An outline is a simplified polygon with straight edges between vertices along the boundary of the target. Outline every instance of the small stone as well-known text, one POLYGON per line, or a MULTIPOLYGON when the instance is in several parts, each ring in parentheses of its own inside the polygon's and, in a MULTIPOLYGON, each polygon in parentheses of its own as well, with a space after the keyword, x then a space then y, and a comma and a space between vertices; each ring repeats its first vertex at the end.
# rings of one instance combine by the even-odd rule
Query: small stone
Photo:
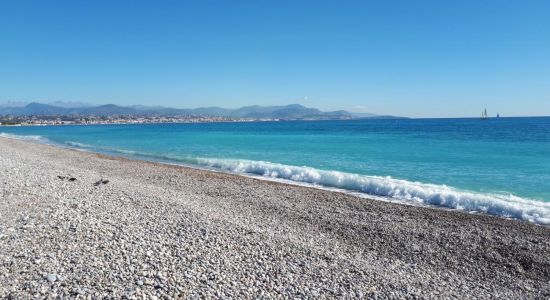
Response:
POLYGON ((75 288, 73 291, 74 294, 80 295, 84 295, 85 293, 85 291, 84 290, 79 288, 75 288))
POLYGON ((135 283, 139 286, 143 286, 144 284, 145 283, 141 280, 139 280, 135 283))
POLYGON ((151 279, 147 278, 146 280, 145 278, 144 284, 147 285, 153 285, 154 283, 155 282, 151 279))
POLYGON ((48 282, 55 282, 57 280, 57 276, 54 274, 48 274, 47 277, 48 282))

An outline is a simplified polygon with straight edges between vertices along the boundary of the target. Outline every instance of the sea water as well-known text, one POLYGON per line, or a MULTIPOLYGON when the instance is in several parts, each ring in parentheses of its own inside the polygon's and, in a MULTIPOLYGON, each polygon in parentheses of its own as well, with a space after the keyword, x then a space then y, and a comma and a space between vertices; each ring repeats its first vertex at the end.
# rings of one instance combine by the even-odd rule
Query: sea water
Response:
POLYGON ((154 124, 0 127, 0 136, 27 139, 104 153, 203 167, 337 189, 414 204, 425 204, 520 219, 541 224, 550 224, 550 118, 494 118, 485 120, 477 119, 374 119, 339 121, 238 122, 185 124, 154 124))

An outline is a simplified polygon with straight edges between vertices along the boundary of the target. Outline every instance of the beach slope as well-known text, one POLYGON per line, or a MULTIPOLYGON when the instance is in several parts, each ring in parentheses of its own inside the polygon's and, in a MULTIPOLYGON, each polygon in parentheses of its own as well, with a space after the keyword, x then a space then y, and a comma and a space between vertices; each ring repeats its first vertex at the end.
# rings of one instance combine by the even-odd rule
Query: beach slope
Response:
POLYGON ((241 176, 112 157, 0 137, 0 298, 123 298, 185 298, 203 295, 207 298, 431 298, 550 298, 550 228, 518 221, 446 210, 410 206, 360 198, 340 193, 255 179, 241 176))

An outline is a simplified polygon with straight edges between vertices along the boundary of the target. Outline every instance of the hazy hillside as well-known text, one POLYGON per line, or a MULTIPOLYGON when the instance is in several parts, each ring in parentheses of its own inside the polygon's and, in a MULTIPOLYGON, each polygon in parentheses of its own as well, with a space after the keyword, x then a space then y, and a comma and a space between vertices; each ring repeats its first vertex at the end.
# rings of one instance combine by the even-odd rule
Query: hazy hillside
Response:
POLYGON ((143 116, 204 116, 221 117, 242 118, 267 119, 344 119, 381 117, 373 114, 363 113, 353 113, 342 110, 337 111, 325 112, 315 108, 309 108, 298 104, 294 104, 283 106, 248 106, 235 109, 229 109, 217 107, 204 107, 192 109, 181 109, 157 106, 120 106, 112 104, 97 106, 76 106, 72 105, 62 106, 58 106, 49 104, 33 103, 22 106, 0 106, 0 115, 23 116, 95 116, 113 116, 120 115, 143 116))

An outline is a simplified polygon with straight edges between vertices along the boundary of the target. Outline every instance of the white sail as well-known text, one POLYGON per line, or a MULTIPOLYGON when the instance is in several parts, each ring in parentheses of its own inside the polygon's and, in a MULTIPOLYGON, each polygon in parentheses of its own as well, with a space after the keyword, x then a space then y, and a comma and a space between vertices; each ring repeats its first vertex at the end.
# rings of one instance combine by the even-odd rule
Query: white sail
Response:
POLYGON ((487 111, 486 108, 483 110, 482 111, 481 118, 483 119, 487 119, 488 117, 487 111))

